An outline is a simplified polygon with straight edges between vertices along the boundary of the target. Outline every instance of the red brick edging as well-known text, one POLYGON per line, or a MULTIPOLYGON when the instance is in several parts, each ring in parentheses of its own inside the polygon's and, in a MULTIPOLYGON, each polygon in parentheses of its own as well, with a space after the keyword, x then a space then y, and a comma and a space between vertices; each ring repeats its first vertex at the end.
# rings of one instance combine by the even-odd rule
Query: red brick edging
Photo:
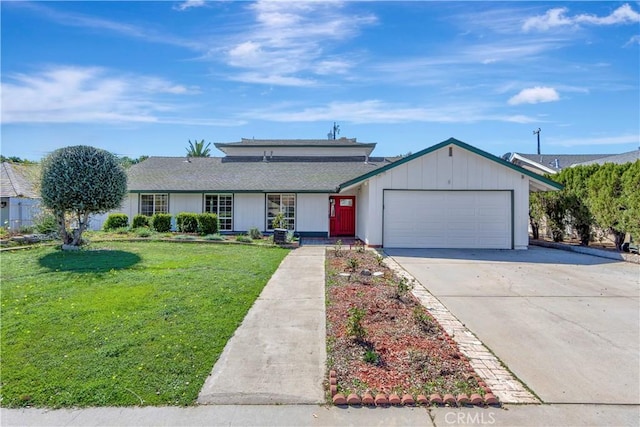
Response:
POLYGON ((469 396, 462 394, 455 396, 446 393, 443 397, 439 394, 432 394, 428 397, 421 394, 417 395, 415 400, 411 394, 404 394, 402 397, 394 393, 389 394, 379 393, 374 396, 367 392, 360 396, 354 393, 350 394, 346 397, 341 393, 337 393, 337 378, 335 370, 329 371, 329 383, 332 400, 334 405, 339 406, 380 406, 384 407, 389 406, 406 406, 425 405, 432 405, 457 407, 470 406, 488 406, 499 405, 499 401, 482 380, 478 376, 476 379, 485 392, 484 398, 478 394, 472 394, 469 396))

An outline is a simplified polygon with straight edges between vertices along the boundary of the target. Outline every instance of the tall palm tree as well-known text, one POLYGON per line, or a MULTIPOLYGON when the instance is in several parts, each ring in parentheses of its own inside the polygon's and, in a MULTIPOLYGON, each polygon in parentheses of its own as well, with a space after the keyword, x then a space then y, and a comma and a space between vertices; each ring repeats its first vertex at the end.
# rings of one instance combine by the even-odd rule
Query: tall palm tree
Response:
POLYGON ((211 152, 210 147, 211 143, 207 143, 205 147, 205 143, 204 139, 200 141, 195 140, 193 144, 189 139, 189 146, 187 149, 187 157, 210 157, 211 152))

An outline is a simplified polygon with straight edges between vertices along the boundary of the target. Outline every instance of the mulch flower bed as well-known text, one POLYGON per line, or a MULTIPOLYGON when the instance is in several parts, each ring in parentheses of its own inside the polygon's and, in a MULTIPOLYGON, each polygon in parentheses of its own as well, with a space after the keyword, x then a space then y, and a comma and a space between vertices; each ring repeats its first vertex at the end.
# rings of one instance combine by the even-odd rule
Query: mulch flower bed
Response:
MULTIPOLYGON (((381 257, 376 253, 361 247, 347 250, 338 245, 333 249, 328 249, 326 258, 327 336, 328 370, 334 372, 337 385, 337 392, 346 396, 384 393, 390 395, 432 396, 433 394, 458 396, 462 394, 483 396, 485 392, 467 360, 459 351, 455 343, 410 292, 413 284, 399 278, 383 264, 381 257)), ((330 390, 329 380, 326 387, 330 390)))

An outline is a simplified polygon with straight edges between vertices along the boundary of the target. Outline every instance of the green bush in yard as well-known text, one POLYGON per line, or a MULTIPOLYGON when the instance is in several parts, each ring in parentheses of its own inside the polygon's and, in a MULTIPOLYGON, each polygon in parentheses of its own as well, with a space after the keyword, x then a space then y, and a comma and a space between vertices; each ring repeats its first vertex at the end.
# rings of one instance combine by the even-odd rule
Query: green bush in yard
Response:
POLYGON ((197 222, 197 232, 203 235, 208 235, 217 234, 219 231, 219 220, 217 215, 212 213, 201 213, 196 216, 197 222))
POLYGON ((133 217, 132 224, 132 228, 150 227, 150 217, 144 215, 138 214, 133 217))
POLYGON ((44 210, 37 215, 36 215, 34 223, 36 229, 39 233, 46 234, 53 234, 58 233, 59 229, 56 219, 55 215, 48 210, 44 210))
POLYGON ((246 234, 254 240, 258 240, 262 239, 263 235, 261 231, 256 227, 251 227, 246 234))
POLYGON ((185 212, 181 212, 176 215, 176 222, 177 228, 179 232, 188 233, 194 233, 198 231, 198 215, 195 213, 185 212))
POLYGON ((145 227, 141 227, 134 229, 134 234, 138 237, 144 238, 152 236, 153 233, 149 228, 145 227))
POLYGON ((158 232, 169 232, 171 229, 171 221, 172 215, 168 214, 163 214, 157 213, 152 216, 151 224, 153 229, 158 232))
POLYGON ((253 242, 252 238, 246 235, 237 235, 236 237, 236 241, 243 243, 251 243, 253 242))
POLYGON ((109 231, 114 230, 120 228, 124 228, 128 226, 128 215, 121 213, 115 213, 109 215, 107 219, 103 225, 103 231, 109 231))

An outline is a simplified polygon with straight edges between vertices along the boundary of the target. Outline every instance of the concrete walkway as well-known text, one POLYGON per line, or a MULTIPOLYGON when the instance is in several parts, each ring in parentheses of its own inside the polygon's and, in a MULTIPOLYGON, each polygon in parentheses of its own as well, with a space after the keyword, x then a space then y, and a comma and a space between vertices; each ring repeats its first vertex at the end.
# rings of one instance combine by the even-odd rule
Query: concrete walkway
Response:
POLYGON ((324 246, 307 246, 290 252, 267 284, 238 329, 228 343, 205 383, 198 398, 198 404, 256 404, 323 403, 325 399, 322 383, 324 378, 326 355, 325 339, 324 246))

